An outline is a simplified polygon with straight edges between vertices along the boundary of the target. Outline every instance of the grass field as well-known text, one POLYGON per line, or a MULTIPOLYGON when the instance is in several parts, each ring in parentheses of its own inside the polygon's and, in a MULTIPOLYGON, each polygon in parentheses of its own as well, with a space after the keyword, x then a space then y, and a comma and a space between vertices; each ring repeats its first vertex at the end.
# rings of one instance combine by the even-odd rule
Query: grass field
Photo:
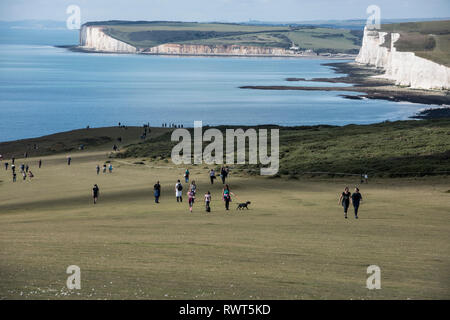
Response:
POLYGON ((411 22, 406 23, 390 24, 381 25, 381 31, 400 33, 400 38, 395 45, 399 51, 410 51, 421 57, 428 59, 447 66, 450 66, 450 20, 443 21, 411 22))
MULTIPOLYGON (((26 160, 36 176, 32 181, 11 182, 11 171, 0 170, 0 299, 48 299, 265 299, 415 299, 450 298, 450 182, 447 176, 395 179, 375 178, 360 186, 364 201, 360 211, 360 219, 344 219, 342 207, 337 204, 339 194, 346 185, 352 187, 360 182, 356 177, 290 180, 263 178, 232 171, 229 182, 232 190, 236 195, 230 212, 226 212, 220 199, 221 184, 209 185, 208 168, 203 165, 190 167, 192 179, 197 180, 199 198, 191 214, 185 201, 181 205, 175 201, 174 186, 177 179, 181 179, 185 169, 163 160, 148 157, 130 158, 108 158, 107 144, 72 152, 72 166, 66 166, 66 153, 43 156, 43 168, 36 169, 38 157, 26 160), (366 290, 366 268, 373 263, 381 268, 381 290, 366 290), (66 267, 74 264, 81 268, 81 290, 69 291, 66 287, 66 267), (208 189, 213 194, 212 213, 205 214, 201 197, 208 189), (163 187, 161 204, 153 203, 152 186, 159 179, 163 187), (95 166, 111 160, 115 172, 96 175, 95 166), (92 205, 91 190, 94 183, 100 186, 100 199, 97 205, 92 205), (235 202, 251 200, 250 210, 242 212, 234 210, 235 202)), ((17 158, 16 165, 26 161, 17 158)))
POLYGON ((168 43, 211 45, 239 45, 272 47, 289 48, 293 43, 303 50, 311 49, 317 52, 332 52, 357 53, 361 42, 361 34, 350 30, 342 29, 325 28, 310 26, 285 26, 263 25, 250 25, 227 23, 205 23, 183 22, 112 22, 87 23, 89 24, 101 25, 105 27, 105 32, 111 36, 139 48, 146 48, 168 43))

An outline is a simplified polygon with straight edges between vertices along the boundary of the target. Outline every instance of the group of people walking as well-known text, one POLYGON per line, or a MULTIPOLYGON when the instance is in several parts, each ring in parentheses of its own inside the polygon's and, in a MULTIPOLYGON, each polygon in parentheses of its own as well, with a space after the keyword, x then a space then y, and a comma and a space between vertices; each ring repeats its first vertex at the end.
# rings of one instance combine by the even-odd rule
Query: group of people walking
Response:
POLYGON ((340 196, 339 201, 338 203, 343 206, 344 210, 344 216, 346 220, 347 218, 347 214, 350 203, 352 203, 354 210, 355 219, 358 219, 358 213, 359 207, 362 201, 362 196, 359 191, 359 187, 355 187, 354 193, 353 194, 350 192, 348 187, 345 187, 345 188, 341 195, 340 196))
POLYGON ((170 124, 166 123, 162 123, 161 127, 165 128, 169 127, 170 128, 182 128, 184 127, 183 124, 178 124, 170 123, 172 124, 168 123, 170 124))
MULTIPOLYGON (((103 164, 103 167, 102 172, 105 173, 107 172, 107 169, 109 173, 112 173, 113 171, 113 167, 111 163, 107 166, 106 164, 107 163, 103 164)), ((99 175, 100 171, 100 167, 97 163, 96 168, 96 174, 99 175)))
MULTIPOLYGON (((20 173, 22 176, 22 180, 25 181, 28 177, 31 181, 34 176, 34 175, 30 168, 28 164, 26 164, 22 163, 19 168, 20 173)), ((9 165, 9 162, 4 162, 4 167, 7 172, 10 167, 12 174, 12 182, 16 182, 17 180, 17 176, 15 162, 15 157, 11 158, 11 165, 9 165)), ((42 168, 42 160, 38 160, 38 168, 42 168)))
MULTIPOLYGON (((195 180, 189 183, 190 174, 189 169, 186 169, 184 174, 185 182, 189 184, 189 187, 186 193, 188 199, 189 211, 192 212, 198 190, 195 180)), ((231 195, 236 196, 230 191, 230 187, 226 184, 222 191, 222 198, 225 204, 225 209, 229 211, 229 205, 231 201, 231 195)), ((183 191, 184 187, 179 178, 175 185, 175 196, 178 203, 183 203, 183 191)), ((204 194, 205 212, 211 212, 211 207, 212 195, 209 190, 204 194)), ((155 203, 159 203, 160 195, 161 197, 161 186, 160 181, 157 181, 153 188, 155 203)), ((212 184, 214 183, 215 175, 214 169, 211 169, 209 174, 211 183, 212 184)), ((230 169, 226 168, 225 175, 225 179, 222 180, 224 183, 230 169)))

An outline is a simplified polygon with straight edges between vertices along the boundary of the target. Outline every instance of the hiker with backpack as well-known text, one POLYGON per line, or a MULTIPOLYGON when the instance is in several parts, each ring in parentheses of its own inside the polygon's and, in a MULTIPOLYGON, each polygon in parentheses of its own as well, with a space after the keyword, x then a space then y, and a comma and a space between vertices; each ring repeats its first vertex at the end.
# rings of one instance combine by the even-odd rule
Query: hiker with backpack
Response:
POLYGON ((181 180, 177 180, 177 182, 175 186, 175 187, 177 202, 182 202, 182 193, 183 187, 180 181, 181 180))

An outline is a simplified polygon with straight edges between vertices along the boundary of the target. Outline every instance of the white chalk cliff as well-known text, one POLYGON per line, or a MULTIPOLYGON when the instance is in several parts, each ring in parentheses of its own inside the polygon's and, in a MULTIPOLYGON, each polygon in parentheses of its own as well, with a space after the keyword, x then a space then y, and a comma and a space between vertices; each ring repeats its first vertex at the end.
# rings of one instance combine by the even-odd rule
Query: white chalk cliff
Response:
POLYGON ((103 27, 99 26, 88 26, 82 25, 80 32, 80 47, 86 50, 104 52, 131 53, 136 53, 137 51, 136 47, 130 45, 122 41, 116 39, 108 35, 103 31, 103 27))
POLYGON ((169 43, 147 48, 137 48, 129 44, 114 38, 105 33, 102 26, 90 26, 83 25, 80 31, 80 48, 86 50, 91 51, 117 53, 132 53, 155 54, 194 55, 226 55, 259 56, 298 56, 315 55, 315 52, 298 52, 288 49, 273 47, 243 46, 237 45, 207 45, 177 44, 169 43))
POLYGON ((272 47, 243 46, 239 45, 204 45, 182 44, 175 44, 169 43, 145 49, 142 53, 158 54, 203 55, 238 55, 249 56, 247 55, 277 56, 294 55, 295 53, 291 50, 282 48, 272 47))
POLYGON ((370 65, 385 69, 385 74, 380 77, 393 80, 398 85, 419 89, 450 89, 450 68, 417 56, 412 52, 399 52, 395 47, 395 42, 400 38, 400 34, 396 33, 391 33, 389 38, 388 33, 365 28, 362 46, 355 61, 358 63, 370 65), (390 39, 390 43, 385 43, 385 39, 390 39))

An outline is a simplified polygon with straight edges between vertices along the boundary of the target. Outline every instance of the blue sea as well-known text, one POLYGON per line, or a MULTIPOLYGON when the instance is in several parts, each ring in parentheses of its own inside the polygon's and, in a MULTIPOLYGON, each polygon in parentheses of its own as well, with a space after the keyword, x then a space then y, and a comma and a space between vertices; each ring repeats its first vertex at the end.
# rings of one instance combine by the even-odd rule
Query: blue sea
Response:
MULTIPOLYGON (((0 33, 0 142, 33 137, 90 126, 95 127, 115 125, 119 122, 128 125, 141 125, 149 122, 153 127, 165 122, 193 126, 194 120, 202 120, 204 125, 234 124, 239 125, 275 124, 292 126, 298 125, 328 124, 333 125, 366 124, 390 120, 407 119, 426 105, 372 100, 351 100, 340 97, 344 92, 245 90, 238 87, 244 85, 294 85, 284 80, 288 77, 298 77, 307 78, 340 76, 322 64, 331 61, 316 59, 210 57, 179 57, 112 54, 90 54, 73 52, 53 45, 72 45, 78 43, 78 32, 66 30, 46 30, 2 29, 0 33)), ((335 85, 307 82, 300 85, 335 85)))

